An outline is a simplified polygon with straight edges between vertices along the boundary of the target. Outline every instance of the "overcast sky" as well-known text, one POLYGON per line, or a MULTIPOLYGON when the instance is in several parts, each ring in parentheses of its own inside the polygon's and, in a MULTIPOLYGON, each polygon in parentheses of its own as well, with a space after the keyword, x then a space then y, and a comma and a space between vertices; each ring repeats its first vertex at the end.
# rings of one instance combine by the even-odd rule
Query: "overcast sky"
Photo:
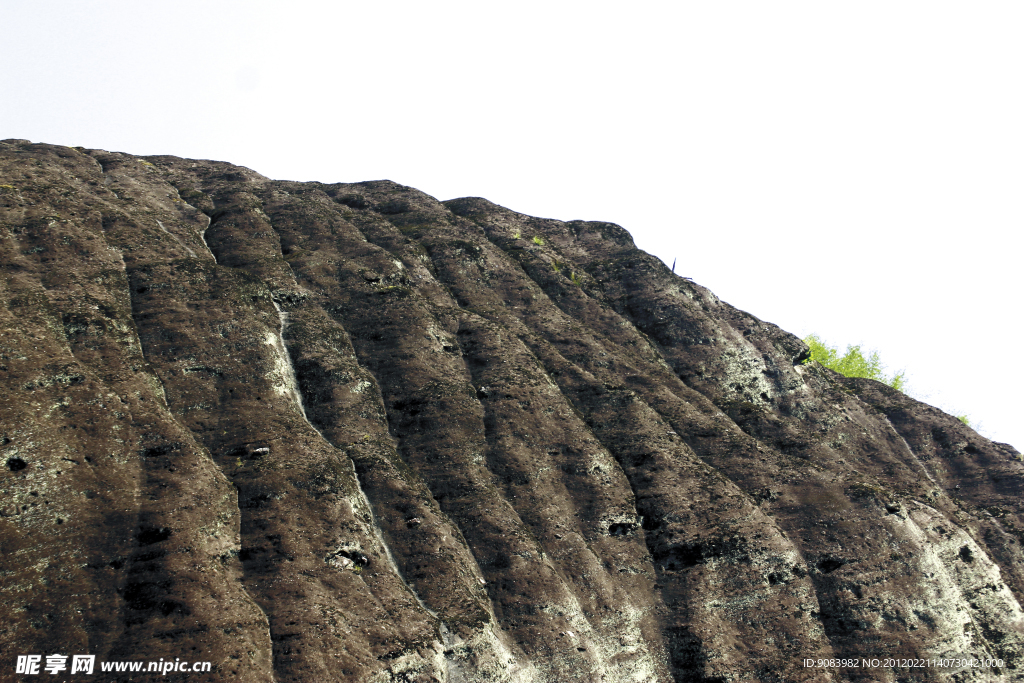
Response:
POLYGON ((550 218, 608 220, 628 228, 638 245, 738 307, 803 337, 814 331, 837 347, 856 342, 877 350, 892 370, 907 369, 910 394, 971 419, 985 435, 1023 450, 1020 267, 1024 201, 1024 3, 1015 2, 822 2, 516 2, 179 2, 3 1, 4 36, 0 44, 0 137, 128 152, 226 160, 278 179, 344 182, 387 178, 443 199, 480 195, 516 211, 550 218))

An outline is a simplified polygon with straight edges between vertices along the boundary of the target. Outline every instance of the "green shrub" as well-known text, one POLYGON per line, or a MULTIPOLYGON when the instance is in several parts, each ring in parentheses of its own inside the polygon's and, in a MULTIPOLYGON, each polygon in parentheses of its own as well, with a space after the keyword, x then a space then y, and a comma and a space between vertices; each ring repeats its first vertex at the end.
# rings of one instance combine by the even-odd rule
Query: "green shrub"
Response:
POLYGON ((544 239, 540 236, 539 235, 535 235, 532 239, 533 243, 540 246, 544 245, 545 243, 544 239))
MULTIPOLYGON (((905 382, 905 371, 901 370, 888 379, 883 372, 883 366, 877 352, 873 351, 869 357, 865 358, 859 346, 848 345, 845 354, 840 356, 837 349, 829 346, 816 335, 812 334, 803 340, 810 348, 810 358, 804 362, 815 361, 848 377, 863 377, 878 380, 897 390, 909 395, 905 382)), ((963 424, 978 431, 984 428, 981 423, 973 424, 968 414, 955 415, 963 424)), ((912 396, 918 400, 925 400, 921 397, 912 396)), ((951 415, 953 409, 945 408, 951 415)))
POLYGON ((905 391, 905 371, 901 370, 891 377, 886 377, 883 371, 883 365, 877 351, 872 351, 869 357, 865 357, 859 345, 848 345, 844 354, 840 356, 837 348, 829 346, 816 335, 812 334, 803 340, 810 348, 810 358, 804 362, 815 361, 847 377, 856 377, 869 378, 882 382, 899 391, 905 391))

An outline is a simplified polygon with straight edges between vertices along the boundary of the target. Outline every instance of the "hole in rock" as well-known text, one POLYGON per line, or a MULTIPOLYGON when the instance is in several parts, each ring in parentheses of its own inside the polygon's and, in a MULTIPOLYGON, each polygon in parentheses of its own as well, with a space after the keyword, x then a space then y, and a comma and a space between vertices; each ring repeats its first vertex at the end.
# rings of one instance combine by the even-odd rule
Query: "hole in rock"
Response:
POLYGON ((835 558, 827 558, 818 562, 818 569, 824 573, 830 573, 840 568, 846 563, 844 560, 835 558))
POLYGON ((149 545, 164 541, 172 535, 172 531, 165 527, 141 526, 139 532, 136 537, 141 546, 149 545))

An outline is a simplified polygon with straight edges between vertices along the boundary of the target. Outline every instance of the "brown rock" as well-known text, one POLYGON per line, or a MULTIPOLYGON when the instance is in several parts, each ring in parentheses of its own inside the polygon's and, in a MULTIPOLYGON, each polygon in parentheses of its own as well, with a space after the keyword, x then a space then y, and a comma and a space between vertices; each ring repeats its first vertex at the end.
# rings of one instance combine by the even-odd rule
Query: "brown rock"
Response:
POLYGON ((634 247, 628 233, 614 224, 530 218, 474 197, 441 202, 391 181, 331 185, 275 181, 226 163, 112 153, 9 140, 0 142, 0 382, 0 446, 4 464, 0 529, 4 586, 0 639, 12 663, 18 654, 95 654, 98 661, 210 661, 212 681, 641 681, 1022 680, 1024 574, 1021 454, 986 440, 956 419, 870 380, 846 379, 811 362, 801 340, 727 304, 634 247), (1002 668, 887 665, 885 659, 1002 659, 1002 668), (804 666, 806 660, 854 659, 859 667, 804 666))

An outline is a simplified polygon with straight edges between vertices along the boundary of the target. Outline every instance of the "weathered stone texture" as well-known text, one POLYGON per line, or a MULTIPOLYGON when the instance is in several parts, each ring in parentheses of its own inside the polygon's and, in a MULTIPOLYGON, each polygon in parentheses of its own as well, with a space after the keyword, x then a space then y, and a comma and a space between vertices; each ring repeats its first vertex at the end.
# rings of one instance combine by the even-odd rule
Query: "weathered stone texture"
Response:
POLYGON ((227 163, 129 155, 8 140, 0 143, 0 451, 0 570, 5 578, 0 627, 6 681, 17 653, 96 654, 100 661, 181 658, 214 662, 207 681, 961 681, 1024 680, 1023 462, 1010 445, 991 443, 948 415, 870 380, 847 379, 810 362, 801 340, 727 304, 635 247, 626 230, 609 223, 533 219, 474 197, 443 202, 390 181, 334 185, 275 181, 227 163), (804 658, 964 657, 1004 659, 1005 668, 805 668, 804 658))

